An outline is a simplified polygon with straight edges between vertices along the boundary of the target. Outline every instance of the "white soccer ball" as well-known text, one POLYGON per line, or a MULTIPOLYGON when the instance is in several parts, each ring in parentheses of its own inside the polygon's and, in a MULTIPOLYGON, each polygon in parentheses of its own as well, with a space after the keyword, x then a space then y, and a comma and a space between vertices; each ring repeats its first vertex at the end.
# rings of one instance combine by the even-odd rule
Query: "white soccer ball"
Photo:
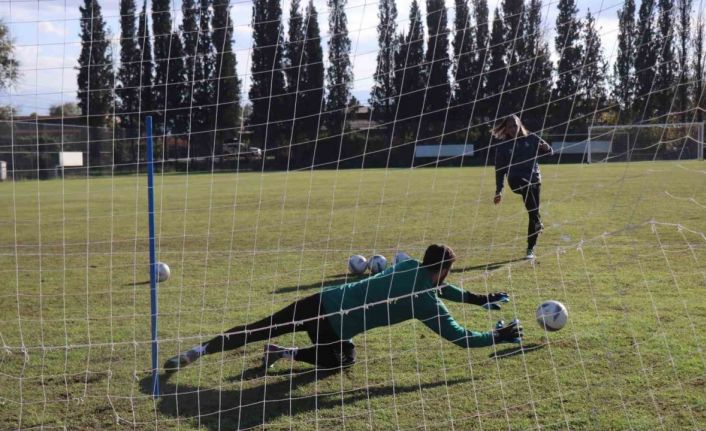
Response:
POLYGON ((398 263, 413 259, 409 255, 404 252, 401 251, 396 253, 393 259, 393 265, 397 265, 398 263))
POLYGON ((568 319, 568 312, 565 306, 560 302, 553 300, 549 300, 539 305, 537 309, 536 314, 536 318, 539 326, 548 331, 557 331, 564 327, 568 319))
POLYGON ((387 260, 384 256, 380 255, 373 255, 368 262, 368 266, 372 274, 375 274, 381 272, 386 268, 387 264, 387 260))
POLYGON ((364 273, 367 267, 367 261, 365 257, 361 255, 353 255, 349 257, 348 264, 348 271, 352 274, 360 274, 364 273))
POLYGON ((167 281, 170 277, 170 270, 169 266, 165 263, 161 262, 159 262, 155 265, 157 265, 157 272, 158 280, 159 282, 163 282, 167 281))

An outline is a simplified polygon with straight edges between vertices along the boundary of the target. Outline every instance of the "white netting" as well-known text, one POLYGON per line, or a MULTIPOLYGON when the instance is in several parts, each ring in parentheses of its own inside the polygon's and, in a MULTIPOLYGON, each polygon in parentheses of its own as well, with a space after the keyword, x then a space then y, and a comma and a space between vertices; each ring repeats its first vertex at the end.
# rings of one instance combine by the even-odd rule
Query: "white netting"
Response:
POLYGON ((592 126, 589 130, 588 146, 585 152, 589 161, 652 160, 676 160, 703 159, 703 123, 672 123, 674 124, 639 125, 592 126))
MULTIPOLYGON (((690 1, 630 2, 448 1, 333 0, 305 2, 251 1, 13 0, 0 4, 0 308, 0 429, 333 429, 701 429, 706 427, 703 289, 706 278, 706 171, 703 165, 703 4, 690 1), (325 287, 360 280, 346 271, 349 255, 392 257, 401 250, 420 260, 429 243, 447 243, 459 256, 447 280, 473 293, 508 292, 512 300, 497 311, 445 301, 457 322, 475 331, 490 331, 498 320, 521 319, 526 331, 522 344, 460 349, 432 332, 418 319, 356 335, 357 364, 342 371, 318 371, 306 363, 284 360, 263 369, 263 342, 207 356, 161 380, 162 397, 152 397, 145 117, 154 119, 157 259, 170 265, 172 278, 159 284, 159 363, 235 326, 259 320, 325 287), (495 207, 495 152, 504 144, 489 133, 508 114, 516 114, 531 131, 552 145, 555 154, 542 156, 541 214, 544 227, 532 260, 526 260, 527 213, 521 199, 505 187, 502 204, 495 207), (536 306, 548 299, 559 300, 570 310, 568 323, 560 332, 548 333, 534 323, 536 306)), ((311 346, 305 332, 273 338, 282 346, 311 346)), ((365 309, 393 302, 385 299, 363 305, 365 309)))

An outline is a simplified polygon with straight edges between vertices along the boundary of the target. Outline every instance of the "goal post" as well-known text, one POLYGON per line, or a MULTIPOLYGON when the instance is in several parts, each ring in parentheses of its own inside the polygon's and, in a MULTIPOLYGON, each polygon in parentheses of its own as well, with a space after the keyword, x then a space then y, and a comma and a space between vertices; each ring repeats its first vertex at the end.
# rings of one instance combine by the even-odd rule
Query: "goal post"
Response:
POLYGON ((153 145, 153 123, 151 115, 145 118, 146 132, 147 195, 148 199, 148 220, 149 242, 150 294, 150 315, 151 343, 152 383, 151 390, 153 397, 160 397, 160 392, 158 362, 158 305, 157 288, 158 282, 155 240, 154 201, 154 168, 153 145))
POLYGON ((615 161, 673 160, 695 159, 704 160, 704 124, 699 122, 685 123, 638 124, 590 126, 586 146, 586 159, 587 163, 615 161))

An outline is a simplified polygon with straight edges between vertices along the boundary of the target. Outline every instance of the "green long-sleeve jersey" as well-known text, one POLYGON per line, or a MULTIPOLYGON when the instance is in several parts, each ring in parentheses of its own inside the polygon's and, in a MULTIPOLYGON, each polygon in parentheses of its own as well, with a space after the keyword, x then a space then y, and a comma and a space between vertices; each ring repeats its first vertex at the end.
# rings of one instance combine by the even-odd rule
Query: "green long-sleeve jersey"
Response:
POLYGON ((476 332, 468 330, 455 321, 440 298, 456 302, 469 302, 472 294, 452 285, 446 284, 435 289, 430 272, 415 260, 407 260, 371 277, 351 283, 323 288, 321 292, 322 306, 333 329, 343 339, 349 339, 365 331, 378 327, 392 325, 412 319, 417 319, 433 331, 445 339, 461 347, 479 347, 493 345, 492 332, 476 332))

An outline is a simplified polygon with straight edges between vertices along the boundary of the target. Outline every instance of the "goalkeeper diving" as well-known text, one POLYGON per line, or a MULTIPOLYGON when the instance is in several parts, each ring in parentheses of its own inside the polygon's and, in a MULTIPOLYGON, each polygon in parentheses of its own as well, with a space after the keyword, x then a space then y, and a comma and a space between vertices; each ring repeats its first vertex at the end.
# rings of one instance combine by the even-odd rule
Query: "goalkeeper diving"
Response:
POLYGON ((509 342, 520 342, 524 331, 516 319, 506 325, 499 323, 494 330, 485 332, 472 331, 461 326, 451 315, 442 300, 470 304, 496 310, 510 299, 508 293, 474 294, 444 282, 456 258, 452 249, 444 245, 429 245, 421 262, 412 259, 401 262, 369 278, 341 285, 325 287, 319 292, 296 301, 272 315, 252 323, 234 327, 206 342, 167 360, 164 365, 165 371, 173 372, 195 361, 202 356, 236 349, 253 342, 269 340, 282 335, 305 330, 314 345, 302 348, 266 344, 264 348, 263 367, 270 367, 278 360, 283 358, 308 363, 320 368, 338 368, 355 364, 356 352, 352 337, 375 328, 394 325, 412 319, 417 319, 439 336, 462 348, 474 348, 509 342))

